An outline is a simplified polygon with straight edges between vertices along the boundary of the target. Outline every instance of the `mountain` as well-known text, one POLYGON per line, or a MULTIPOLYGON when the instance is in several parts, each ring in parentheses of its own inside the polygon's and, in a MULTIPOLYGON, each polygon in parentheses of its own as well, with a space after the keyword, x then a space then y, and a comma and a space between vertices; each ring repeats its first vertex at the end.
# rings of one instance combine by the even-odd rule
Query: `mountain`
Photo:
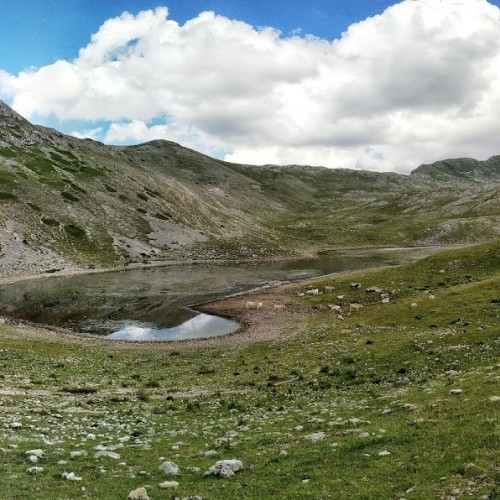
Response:
POLYGON ((4 275, 33 273, 70 267, 106 267, 168 260, 266 258, 278 255, 297 255, 308 250, 350 245, 399 245, 473 242, 497 237, 500 233, 500 187, 499 156, 482 163, 472 160, 449 160, 419 167, 410 176, 305 166, 255 166, 232 164, 214 159, 169 141, 154 141, 136 146, 117 147, 67 136, 55 130, 33 125, 0 100, 0 273, 4 275))
POLYGON ((410 174, 418 177, 429 177, 435 180, 445 181, 453 181, 460 180, 480 182, 489 182, 491 181, 498 182, 500 177, 500 156, 493 156, 485 161, 479 161, 474 159, 468 158, 449 159, 435 162, 431 164, 421 165, 410 174))

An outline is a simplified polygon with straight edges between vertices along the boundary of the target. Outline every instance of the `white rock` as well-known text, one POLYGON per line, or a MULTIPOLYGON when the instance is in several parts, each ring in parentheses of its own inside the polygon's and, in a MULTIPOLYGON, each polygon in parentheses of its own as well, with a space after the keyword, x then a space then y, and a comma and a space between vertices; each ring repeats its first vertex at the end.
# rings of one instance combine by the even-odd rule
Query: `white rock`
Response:
POLYGON ((22 423, 15 421, 17 422, 13 422, 9 424, 10 428, 15 429, 22 428, 22 423))
POLYGON ((76 481, 81 481, 82 479, 82 477, 80 477, 76 476, 74 472, 66 472, 66 471, 62 473, 62 477, 67 480, 76 481))
POLYGON ((121 458, 119 454, 111 451, 103 450, 96 453, 95 452, 94 458, 97 459, 103 457, 115 459, 119 459, 121 458))
POLYGON ((163 472, 166 475, 180 475, 180 471, 178 465, 174 463, 169 461, 165 461, 159 466, 159 470, 163 472))
POLYGON ((500 401, 500 397, 498 396, 491 396, 489 399, 490 402, 496 402, 500 401))
POLYGON ((163 489, 170 489, 168 488, 176 489, 179 485, 180 484, 176 481, 166 481, 159 484, 159 487, 163 489))
POLYGON ((56 463, 59 465, 66 465, 68 462, 65 460, 60 460, 56 463))
POLYGON ((219 452, 215 450, 211 449, 204 452, 204 455, 208 457, 212 457, 218 455, 219 452))
POLYGON ((323 432, 317 432, 308 435, 304 437, 305 439, 314 443, 322 440, 326 437, 326 434, 323 432))
POLYGON ((233 459, 228 460, 223 460, 216 462, 216 464, 210 467, 205 473, 205 475, 212 475, 223 478, 228 478, 232 476, 237 472, 244 468, 242 460, 233 459))
POLYGON ((456 389, 454 389, 450 390, 450 394, 454 395, 458 395, 463 393, 463 390, 458 388, 456 389))
POLYGON ((147 493, 147 490, 143 487, 141 487, 131 491, 128 495, 127 500, 150 500, 150 498, 147 493))
POLYGON ((29 450, 24 453, 27 455, 31 455, 35 456, 40 459, 42 459, 43 458, 45 454, 44 450, 38 449, 32 449, 34 450, 29 450))
POLYGON ((84 457, 88 455, 88 452, 84 450, 76 450, 78 451, 74 451, 70 452, 70 456, 71 458, 84 457))
POLYGON ((35 466, 36 467, 31 467, 26 470, 27 473, 30 474, 38 474, 43 472, 44 470, 44 468, 43 467, 35 466))
POLYGON ((385 450, 382 451, 377 454, 382 457, 391 455, 391 453, 389 451, 385 450))
POLYGON ((91 433, 90 433, 86 435, 86 439, 89 440, 94 440, 96 439, 96 435, 91 433))

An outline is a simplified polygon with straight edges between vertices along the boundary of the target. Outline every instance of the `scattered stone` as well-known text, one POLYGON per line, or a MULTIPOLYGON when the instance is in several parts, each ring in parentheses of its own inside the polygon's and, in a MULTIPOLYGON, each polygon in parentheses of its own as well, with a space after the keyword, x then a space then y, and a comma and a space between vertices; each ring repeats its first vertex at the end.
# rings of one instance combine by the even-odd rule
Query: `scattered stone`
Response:
POLYGON ((206 471, 204 475, 206 476, 210 475, 214 475, 215 477, 226 478, 232 477, 236 473, 243 469, 243 462, 234 458, 229 460, 222 460, 217 462, 206 471))
POLYGON ((114 459, 119 459, 121 458, 119 454, 118 453, 106 450, 102 450, 95 453, 94 458, 97 459, 104 457, 114 459))
POLYGON ((39 459, 43 459, 45 454, 44 450, 38 449, 34 449, 25 452, 25 455, 29 455, 29 459, 33 462, 37 462, 39 459))
POLYGON ((392 454, 389 451, 385 450, 384 450, 380 452, 379 451, 378 456, 384 457, 387 456, 389 456, 392 454))
POLYGON ((80 477, 76 476, 74 472, 68 472, 64 471, 62 474, 62 478, 72 481, 81 481, 82 479, 82 477, 80 477))
POLYGON ((327 435, 323 432, 315 432, 317 433, 313 433, 306 436, 303 438, 314 443, 323 440, 326 436, 327 435))
POLYGON ((44 468, 43 467, 35 466, 34 467, 30 467, 25 471, 29 474, 35 475, 33 474, 39 474, 43 472, 44 470, 44 468))
POLYGON ((147 493, 147 491, 144 487, 140 487, 136 489, 131 491, 128 495, 127 500, 150 500, 150 498, 147 493))
POLYGON ((163 489, 176 489, 179 485, 180 484, 176 481, 166 481, 159 484, 159 487, 163 489))
POLYGON ((96 438, 95 434, 90 433, 86 435, 86 439, 89 440, 95 440, 96 438))
POLYGON ((208 457, 212 457, 218 455, 219 452, 215 450, 211 449, 204 452, 204 455, 208 457))
POLYGON ((452 389, 450 390, 450 394, 454 395, 458 395, 463 393, 463 390, 458 388, 456 389, 452 389))
POLYGON ((190 472, 194 473, 198 473, 201 469, 198 467, 189 467, 186 469, 190 472))
POLYGON ((71 458, 84 457, 88 456, 88 452, 85 450, 77 450, 79 451, 74 451, 70 452, 70 456, 71 458))
POLYGON ((9 424, 9 425, 11 429, 15 429, 22 428, 22 423, 16 421, 9 424))
POLYGON ((159 470, 163 472, 166 475, 180 475, 180 471, 178 465, 174 463, 169 461, 165 461, 159 466, 159 470))
POLYGON ((491 396, 489 399, 490 402, 496 402, 500 401, 500 397, 498 396, 491 396))

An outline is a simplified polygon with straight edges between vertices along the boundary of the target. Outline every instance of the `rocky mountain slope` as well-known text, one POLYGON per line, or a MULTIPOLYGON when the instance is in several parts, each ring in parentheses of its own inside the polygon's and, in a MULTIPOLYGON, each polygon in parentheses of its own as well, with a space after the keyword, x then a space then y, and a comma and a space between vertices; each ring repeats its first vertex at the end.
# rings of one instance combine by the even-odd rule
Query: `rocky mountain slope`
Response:
POLYGON ((339 245, 457 243, 490 239, 500 235, 500 156, 481 163, 475 160, 449 160, 419 167, 411 176, 299 166, 254 166, 231 164, 211 158, 168 141, 154 141, 137 146, 117 147, 64 135, 55 130, 32 125, 0 100, 0 274, 24 274, 68 267, 125 265, 135 262, 151 262, 169 259, 264 258, 280 254, 292 254, 311 248, 321 249, 339 245))

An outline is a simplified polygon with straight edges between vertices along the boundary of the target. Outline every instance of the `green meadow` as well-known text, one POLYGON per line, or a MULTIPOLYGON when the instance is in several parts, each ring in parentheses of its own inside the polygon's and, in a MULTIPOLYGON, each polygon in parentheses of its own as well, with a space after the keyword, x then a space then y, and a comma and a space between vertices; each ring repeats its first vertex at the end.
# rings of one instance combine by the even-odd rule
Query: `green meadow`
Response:
POLYGON ((497 498, 500 487, 500 443, 498 421, 500 405, 500 242, 444 252, 404 266, 329 276, 284 292, 288 307, 284 313, 299 326, 277 340, 217 347, 200 344, 128 344, 80 339, 8 324, 0 325, 0 498, 11 499, 126 499, 130 491, 143 486, 149 498, 364 498, 368 499, 497 498), (240 459, 245 467, 227 480, 204 474, 217 460, 240 459), (179 465, 180 476, 167 476, 158 467, 167 460, 179 465), (315 296, 303 294, 310 287, 323 291, 326 285, 335 290, 315 296), (179 483, 174 489, 159 487, 165 480, 179 483), (329 305, 341 306, 341 318, 329 305), (73 473, 76 481, 62 477, 64 473, 73 473), (352 303, 364 306, 350 312, 352 303))

